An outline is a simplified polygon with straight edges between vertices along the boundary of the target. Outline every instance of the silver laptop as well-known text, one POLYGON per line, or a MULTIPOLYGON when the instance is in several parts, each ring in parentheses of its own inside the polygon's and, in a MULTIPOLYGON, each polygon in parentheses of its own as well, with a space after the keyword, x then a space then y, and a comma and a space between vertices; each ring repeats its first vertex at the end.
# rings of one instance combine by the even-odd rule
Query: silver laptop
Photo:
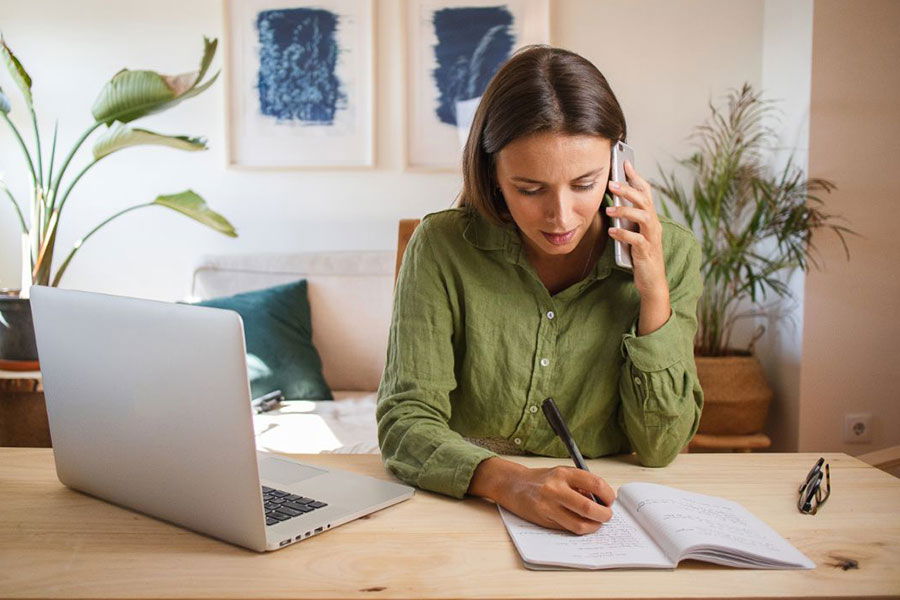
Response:
POLYGON ((111 502, 256 551, 274 550, 313 536, 413 496, 413 487, 334 469, 325 469, 256 450, 241 317, 233 311, 36 286, 31 288, 31 302, 57 474, 62 484, 111 502))

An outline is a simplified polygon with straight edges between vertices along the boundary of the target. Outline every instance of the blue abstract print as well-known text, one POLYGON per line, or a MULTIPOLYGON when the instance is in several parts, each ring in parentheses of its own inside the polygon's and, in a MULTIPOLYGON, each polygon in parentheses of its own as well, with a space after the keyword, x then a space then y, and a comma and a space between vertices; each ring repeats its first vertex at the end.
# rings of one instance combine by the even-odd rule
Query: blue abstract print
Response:
POLYGON ((479 97, 499 67, 510 55, 515 43, 515 38, 511 28, 513 16, 504 6, 488 7, 447 8, 434 11, 432 21, 438 42, 434 48, 436 62, 438 66, 432 73, 439 95, 436 113, 440 121, 452 125, 457 125, 455 102, 479 97))
POLYGON ((260 48, 258 83, 259 105, 263 115, 274 117, 279 121, 299 121, 303 124, 333 125, 336 111, 346 107, 347 97, 335 72, 340 51, 336 36, 339 16, 324 9, 296 8, 264 11, 257 14, 256 24, 260 48))

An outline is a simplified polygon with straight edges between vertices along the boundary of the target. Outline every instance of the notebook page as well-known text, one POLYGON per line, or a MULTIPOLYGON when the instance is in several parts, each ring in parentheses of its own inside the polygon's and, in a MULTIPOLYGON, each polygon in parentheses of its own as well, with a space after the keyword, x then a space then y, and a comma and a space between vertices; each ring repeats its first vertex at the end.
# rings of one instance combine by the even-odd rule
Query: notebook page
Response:
POLYGON ((724 564, 731 564, 745 556, 749 558, 748 564, 761 565, 765 564, 814 568, 815 564, 774 530, 739 504, 722 498, 690 492, 667 486, 649 483, 633 482, 619 487, 619 497, 628 504, 635 519, 646 529, 652 532, 662 548, 672 556, 683 558, 693 557, 724 564), (691 548, 701 550, 691 556, 691 548), (718 555, 722 561, 715 560, 718 555))
POLYGON ((593 569, 627 567, 671 568, 675 566, 621 505, 617 498, 612 507, 613 517, 602 525, 596 532, 580 536, 566 531, 548 529, 525 520, 498 505, 502 519, 520 555, 525 562, 562 567, 571 567, 593 569))

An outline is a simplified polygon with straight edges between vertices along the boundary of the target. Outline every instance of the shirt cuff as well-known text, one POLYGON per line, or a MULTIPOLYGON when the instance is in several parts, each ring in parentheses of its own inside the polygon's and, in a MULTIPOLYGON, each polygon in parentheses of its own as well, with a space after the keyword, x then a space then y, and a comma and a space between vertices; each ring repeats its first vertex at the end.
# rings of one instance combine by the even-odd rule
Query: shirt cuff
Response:
POLYGON ((676 313, 672 310, 669 319, 658 329, 648 334, 637 336, 638 322, 637 318, 627 333, 623 334, 621 349, 623 357, 631 359, 633 365, 638 369, 645 372, 659 371, 669 368, 681 359, 679 348, 681 344, 682 333, 678 325, 676 313))
POLYGON ((483 460, 499 455, 493 452, 462 439, 454 439, 442 443, 423 464, 418 483, 419 487, 448 495, 459 499, 463 498, 468 490, 474 471, 483 460))

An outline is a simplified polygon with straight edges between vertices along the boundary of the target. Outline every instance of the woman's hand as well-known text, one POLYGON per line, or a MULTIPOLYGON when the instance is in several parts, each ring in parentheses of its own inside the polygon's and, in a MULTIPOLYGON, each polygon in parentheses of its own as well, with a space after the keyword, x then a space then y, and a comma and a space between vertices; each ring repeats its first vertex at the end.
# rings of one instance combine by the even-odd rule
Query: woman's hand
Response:
POLYGON ((610 192, 631 202, 635 206, 607 207, 605 212, 611 216, 627 219, 638 224, 640 231, 634 232, 624 229, 612 228, 608 231, 611 238, 630 244, 635 285, 642 299, 649 298, 657 299, 668 298, 668 284, 666 279, 662 240, 662 228, 653 204, 652 191, 650 184, 640 177, 629 161, 625 161, 624 166, 628 183, 620 184, 609 181, 610 192))
POLYGON ((565 530, 580 535, 595 532, 605 522, 612 518, 611 506, 616 496, 615 490, 599 476, 574 467, 557 466, 552 468, 522 468, 506 480, 506 485, 496 495, 495 502, 522 518, 547 528, 565 530), (591 492, 607 506, 601 506, 588 497, 591 492))

